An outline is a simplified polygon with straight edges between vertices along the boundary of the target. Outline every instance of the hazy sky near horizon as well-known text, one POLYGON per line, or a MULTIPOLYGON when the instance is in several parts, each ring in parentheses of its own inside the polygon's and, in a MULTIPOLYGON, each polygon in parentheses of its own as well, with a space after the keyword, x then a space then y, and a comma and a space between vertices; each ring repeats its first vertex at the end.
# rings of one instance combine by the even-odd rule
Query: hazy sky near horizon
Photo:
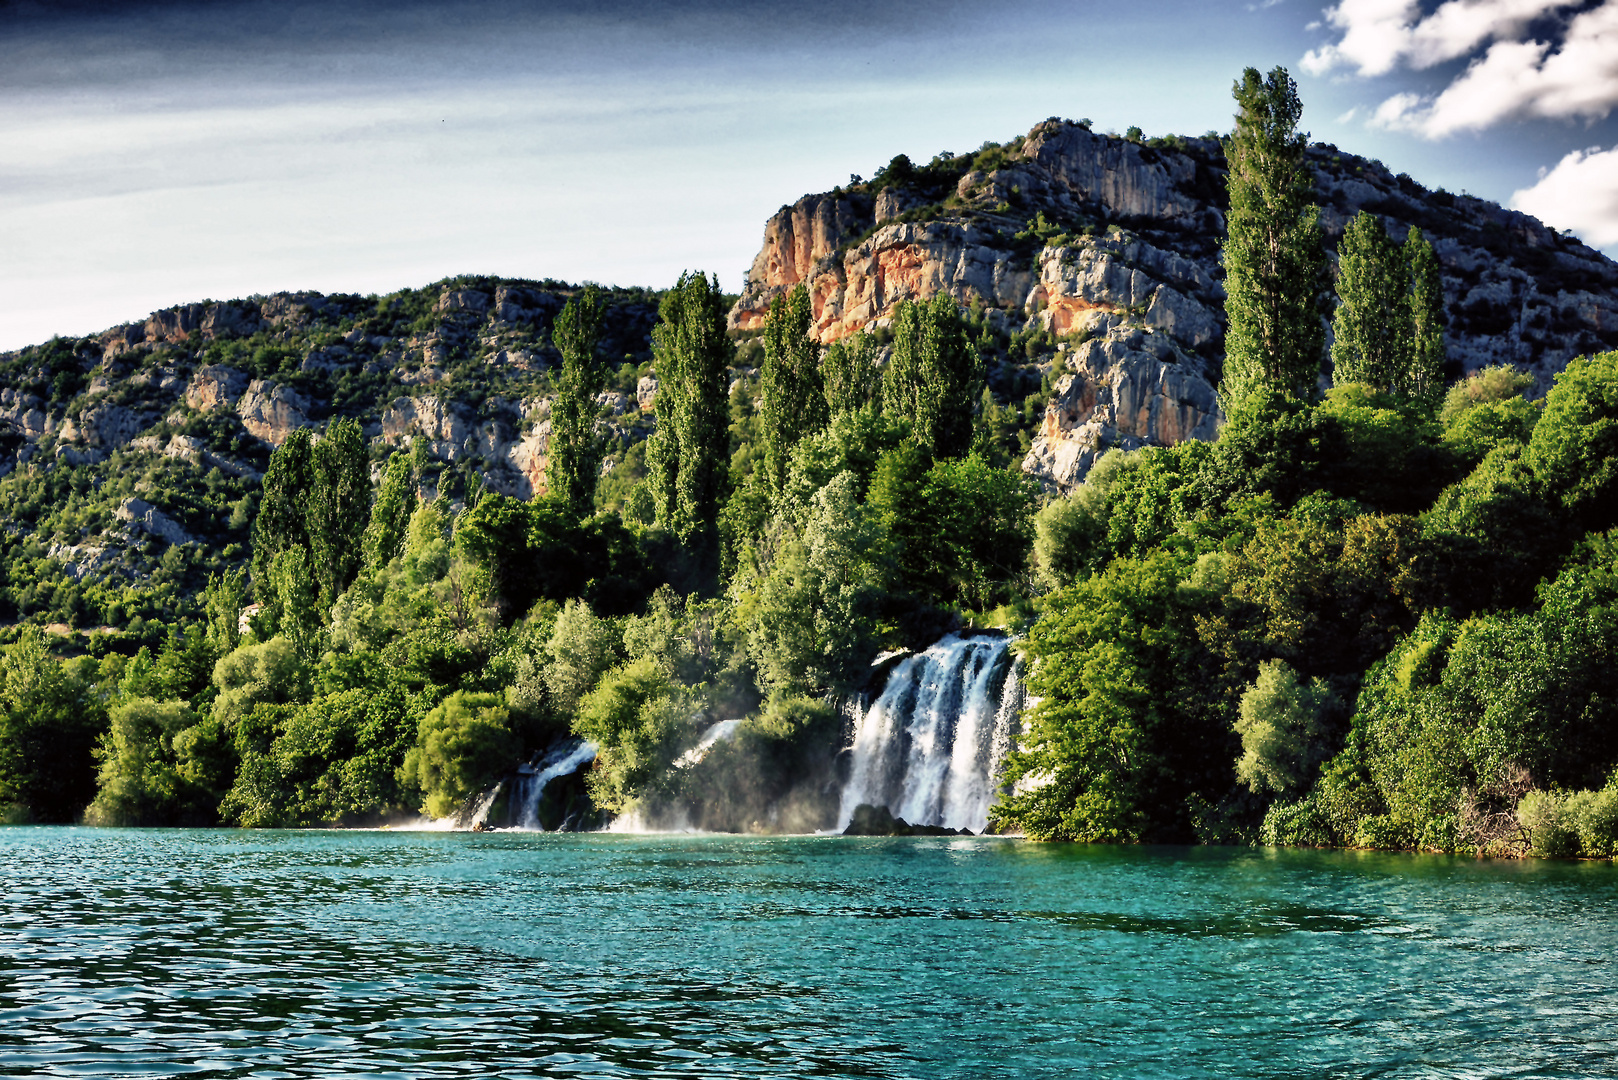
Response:
POLYGON ((1091 118, 1097 130, 1195 134, 1231 127, 1230 85, 1244 67, 1287 66, 1297 79, 1312 137, 1383 161, 1425 183, 1513 204, 1618 256, 1618 0, 1553 5, 1539 0, 1314 0, 1137 0, 1133 3, 930 0, 792 5, 665 0, 312 4, 242 0, 166 4, 0 3, 0 349, 101 330, 177 303, 291 289, 379 293, 464 272, 666 287, 686 268, 716 272, 727 289, 739 288, 769 215, 782 204, 874 171, 899 151, 921 160, 1016 136, 1046 117, 1091 118))

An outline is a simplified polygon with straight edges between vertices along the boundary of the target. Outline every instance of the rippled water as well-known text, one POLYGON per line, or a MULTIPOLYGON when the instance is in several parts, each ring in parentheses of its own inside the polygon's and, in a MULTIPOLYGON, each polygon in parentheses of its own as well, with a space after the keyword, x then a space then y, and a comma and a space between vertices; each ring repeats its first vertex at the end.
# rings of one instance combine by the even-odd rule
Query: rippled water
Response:
POLYGON ((1507 864, 1408 856, 1203 849, 1063 847, 993 839, 757 838, 111 830, 0 828, 0 1075, 152 1076, 198 1073, 232 1076, 1008 1076, 1618 1076, 1618 868, 1604 864, 1507 864))

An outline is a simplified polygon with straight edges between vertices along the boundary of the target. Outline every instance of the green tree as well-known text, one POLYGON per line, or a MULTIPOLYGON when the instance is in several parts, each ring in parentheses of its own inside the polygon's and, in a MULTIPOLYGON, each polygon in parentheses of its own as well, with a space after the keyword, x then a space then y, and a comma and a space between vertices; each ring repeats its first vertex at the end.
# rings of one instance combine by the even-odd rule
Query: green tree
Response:
POLYGON ((596 287, 590 286, 570 299, 553 322, 552 339, 563 359, 552 404, 546 480, 548 495, 578 518, 589 516, 593 508, 593 499, 603 451, 595 428, 599 407, 596 399, 606 385, 607 367, 596 355, 605 310, 596 287))
POLYGON ((876 363, 878 346, 874 336, 866 331, 842 338, 825 350, 821 371, 829 413, 832 417, 859 410, 875 402, 881 388, 881 372, 876 363))
POLYGON ((241 636, 241 615, 246 605, 247 582, 243 570, 238 569, 211 575, 204 591, 204 605, 207 621, 207 641, 218 657, 232 652, 239 644, 241 636))
POLYGON ((657 521, 682 544, 711 549, 728 470, 728 404, 725 375, 733 351, 725 332, 726 308, 717 278, 688 272, 660 302, 660 322, 653 332, 653 346, 660 386, 654 404, 657 428, 647 447, 648 480, 656 506, 657 521))
POLYGON ((1363 209, 1346 227, 1338 249, 1337 306, 1333 321, 1334 340, 1331 348, 1334 384, 1360 383, 1385 392, 1401 389, 1410 374, 1413 338, 1408 298, 1409 270, 1404 252, 1390 239, 1380 218, 1363 209))
POLYGON ((1545 401, 1544 412, 1532 431, 1526 457, 1537 478, 1576 522, 1587 530, 1604 529, 1618 523, 1618 351, 1572 361, 1557 377, 1545 401))
POLYGON ((42 631, 26 626, 16 643, 6 648, 0 662, 0 818, 62 824, 76 819, 95 795, 96 763, 92 755, 107 724, 106 712, 91 687, 50 656, 42 631))
POLYGON ((362 539, 371 511, 371 487, 368 456, 364 437, 356 418, 344 418, 333 422, 311 452, 313 480, 306 507, 311 572, 318 587, 318 602, 322 618, 357 575, 363 559, 362 539))
POLYGON ((279 604, 270 585, 270 569, 277 555, 290 548, 310 549, 311 541, 308 530, 308 505, 315 482, 311 433, 304 427, 293 431, 272 455, 262 483, 262 494, 253 528, 251 569, 255 596, 275 614, 279 615, 279 604))
POLYGON ((1242 753, 1236 764, 1237 780, 1256 792, 1271 791, 1284 798, 1300 793, 1312 782, 1314 770, 1331 748, 1328 744, 1327 712, 1335 703, 1334 694, 1319 680, 1301 680, 1293 669, 1282 660, 1268 660, 1260 665, 1258 678, 1243 694, 1235 727, 1241 739, 1242 753))
POLYGON ((1404 250, 1411 286, 1408 299, 1411 325, 1411 351, 1408 377, 1404 388, 1407 395, 1430 411, 1436 407, 1444 394, 1444 367, 1446 356, 1443 307, 1444 301, 1440 268, 1434 249, 1418 227, 1412 225, 1406 239, 1404 250))
POLYGON ((678 750, 681 736, 687 733, 686 712, 667 676, 651 658, 645 658, 609 671, 582 701, 572 723, 574 733, 598 745, 597 763, 585 780, 594 805, 613 813, 628 811, 641 796, 649 792, 667 772, 678 750))
POLYGON ((1311 203, 1312 177, 1305 158, 1308 136, 1295 130, 1303 109, 1287 69, 1278 66, 1264 79, 1256 69, 1248 68, 1232 90, 1240 109, 1233 133, 1225 143, 1230 205, 1223 254, 1226 278, 1228 328, 1222 392, 1229 412, 1240 400, 1256 394, 1276 394, 1308 402, 1315 395, 1325 339, 1321 305, 1328 277, 1318 207, 1311 203))
POLYGON ((912 439, 931 457, 963 457, 971 448, 973 436, 973 414, 983 387, 983 361, 971 342, 954 299, 939 293, 929 302, 902 301, 895 310, 893 352, 884 374, 882 391, 884 412, 909 423, 912 439))
POLYGON ((829 418, 826 391, 821 378, 819 345, 810 335, 812 312, 808 288, 801 284, 785 296, 778 296, 771 305, 764 331, 764 360, 762 372, 762 437, 764 444, 765 467, 772 491, 779 491, 784 483, 792 450, 802 437, 825 428, 829 418))
POLYGON ((362 542, 364 565, 367 569, 379 569, 402 553, 411 517, 416 505, 413 454, 397 450, 388 458, 362 542))
POLYGON ((457 811, 471 795, 487 787, 499 773, 514 766, 521 748, 511 730, 508 711, 500 694, 456 692, 421 719, 416 745, 409 750, 399 768, 399 781, 420 791, 422 796, 421 813, 439 819, 457 811))
POLYGON ((97 752, 99 760, 97 795, 86 812, 86 821, 94 825, 125 825, 213 824, 213 820, 196 820, 203 815, 186 814, 186 810, 209 812, 213 807, 186 806, 198 800, 188 797, 187 784, 181 775, 173 741, 176 735, 194 725, 198 717, 181 701, 158 702, 148 698, 137 698, 123 702, 111 710, 109 730, 102 735, 97 752))

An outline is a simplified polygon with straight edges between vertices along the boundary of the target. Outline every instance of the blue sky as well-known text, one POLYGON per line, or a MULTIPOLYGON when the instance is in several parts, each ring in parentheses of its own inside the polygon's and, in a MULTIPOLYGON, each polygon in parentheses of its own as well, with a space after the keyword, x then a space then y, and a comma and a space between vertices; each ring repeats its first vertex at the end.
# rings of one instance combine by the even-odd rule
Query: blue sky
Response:
POLYGON ((1531 0, 1199 2, 825 2, 814 5, 709 2, 349 4, 336 13, 328 5, 228 1, 185 4, 0 4, 0 348, 102 329, 172 304, 287 289, 380 292, 468 272, 664 287, 687 267, 712 271, 735 290, 760 243, 764 219, 782 204, 874 170, 899 151, 921 159, 1015 136, 1048 116, 1089 117, 1099 129, 1198 134, 1231 126, 1230 85, 1244 66, 1287 65, 1299 82, 1308 131, 1426 182, 1520 206, 1618 255, 1618 0, 1559 6, 1531 0))

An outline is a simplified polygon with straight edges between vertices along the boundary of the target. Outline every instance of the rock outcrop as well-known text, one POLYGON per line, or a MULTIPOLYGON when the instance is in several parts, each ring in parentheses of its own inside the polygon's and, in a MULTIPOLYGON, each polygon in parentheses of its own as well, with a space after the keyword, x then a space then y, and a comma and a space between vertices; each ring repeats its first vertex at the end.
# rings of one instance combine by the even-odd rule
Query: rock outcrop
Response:
POLYGON ((250 380, 245 373, 223 365, 202 365, 196 370, 186 388, 185 399, 189 406, 202 412, 232 407, 246 390, 250 380))
POLYGON ((237 403, 236 411, 244 427, 253 437, 278 448, 295 429, 312 425, 306 414, 309 404, 306 398, 293 388, 279 384, 271 380, 252 380, 237 403))
POLYGON ((117 520, 127 523, 132 527, 164 540, 171 545, 178 545, 192 542, 193 538, 173 519, 144 500, 137 498, 126 498, 114 512, 117 520))
MULTIPOLYGON (((990 321, 1006 330, 1040 329, 1071 340, 1102 339, 1093 349, 1081 345, 1057 360, 1054 400, 1024 467, 1052 489, 1071 488, 1106 445, 1147 445, 1214 436, 1220 419, 1213 385, 1225 327, 1218 246, 1223 234, 1223 153, 1214 139, 1166 140, 1147 145, 1053 119, 1005 147, 950 159, 872 184, 803 198, 771 216, 742 294, 729 316, 733 331, 758 330, 774 298, 802 283, 811 291, 814 335, 824 343, 888 321, 897 303, 944 294, 983 308, 990 321), (1136 330, 1151 330, 1151 348, 1137 348, 1136 330)), ((1417 224, 1435 245, 1444 276, 1451 375, 1496 363, 1512 363, 1536 377, 1541 393, 1573 356, 1618 346, 1618 263, 1524 215, 1477 199, 1426 189, 1371 162, 1320 144, 1309 151, 1329 246, 1361 208, 1381 215, 1397 235, 1417 224)))

